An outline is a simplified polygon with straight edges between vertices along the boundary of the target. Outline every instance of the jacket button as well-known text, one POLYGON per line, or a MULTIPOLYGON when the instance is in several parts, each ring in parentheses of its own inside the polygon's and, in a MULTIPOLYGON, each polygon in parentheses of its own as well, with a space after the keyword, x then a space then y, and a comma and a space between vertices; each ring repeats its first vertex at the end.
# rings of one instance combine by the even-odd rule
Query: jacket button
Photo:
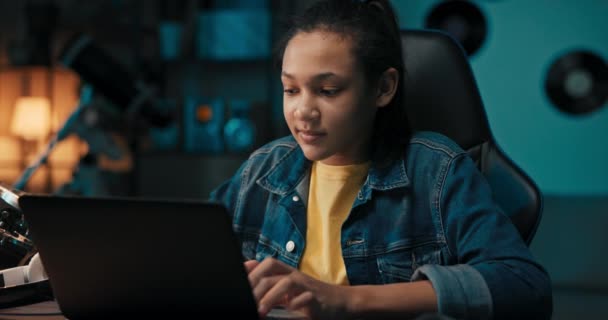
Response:
POLYGON ((292 252, 293 251, 295 247, 295 243, 291 240, 286 243, 286 249, 288 252, 292 252))
POLYGON ((299 197, 297 196, 293 196, 292 199, 294 202, 298 202, 299 201, 299 197))

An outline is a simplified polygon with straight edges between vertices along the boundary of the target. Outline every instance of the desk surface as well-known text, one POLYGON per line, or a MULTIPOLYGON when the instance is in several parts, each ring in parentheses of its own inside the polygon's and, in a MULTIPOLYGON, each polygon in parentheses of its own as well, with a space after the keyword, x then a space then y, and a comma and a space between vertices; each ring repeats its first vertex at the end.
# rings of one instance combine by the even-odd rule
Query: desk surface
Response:
MULTIPOLYGON (((66 318, 62 315, 58 305, 55 300, 52 300, 19 307, 0 309, 0 320, 42 320, 65 320, 66 318)), ((265 320, 282 319, 290 319, 295 320, 304 318, 303 315, 297 313, 293 313, 280 309, 273 309, 265 320)))
POLYGON ((63 320, 66 318, 62 315, 57 303, 53 300, 47 301, 24 306, 4 309, 0 309, 0 320, 9 319, 15 319, 22 320, 33 319, 56 320, 63 320))

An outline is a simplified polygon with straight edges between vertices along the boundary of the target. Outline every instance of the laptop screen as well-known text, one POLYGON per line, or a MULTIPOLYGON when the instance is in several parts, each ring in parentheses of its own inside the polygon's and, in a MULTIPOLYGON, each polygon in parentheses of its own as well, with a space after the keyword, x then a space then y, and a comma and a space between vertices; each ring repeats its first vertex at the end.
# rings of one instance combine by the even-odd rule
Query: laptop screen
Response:
POLYGON ((230 219, 224 206, 209 202, 160 200, 125 198, 91 198, 36 195, 24 195, 19 198, 19 204, 30 229, 30 236, 39 252, 58 303, 67 318, 110 317, 147 314, 173 316, 183 314, 222 314, 229 318, 257 319, 258 315, 244 268, 240 248, 232 230, 230 219))

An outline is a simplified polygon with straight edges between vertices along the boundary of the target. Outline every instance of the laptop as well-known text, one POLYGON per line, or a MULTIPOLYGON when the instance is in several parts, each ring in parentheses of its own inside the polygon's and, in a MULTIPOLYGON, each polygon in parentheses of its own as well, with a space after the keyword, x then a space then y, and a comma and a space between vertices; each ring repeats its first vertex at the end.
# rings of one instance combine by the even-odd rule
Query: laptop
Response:
MULTIPOLYGON (((259 319, 256 306, 243 264, 243 258, 226 209, 220 204, 201 201, 182 201, 127 198, 95 198, 24 194, 19 199, 19 205, 28 224, 30 235, 40 254, 56 300, 63 314, 69 319, 98 318, 119 318, 145 316, 173 318, 186 315, 201 318, 219 315, 227 319, 259 319)), ((283 311, 284 318, 293 318, 298 316, 283 311)))

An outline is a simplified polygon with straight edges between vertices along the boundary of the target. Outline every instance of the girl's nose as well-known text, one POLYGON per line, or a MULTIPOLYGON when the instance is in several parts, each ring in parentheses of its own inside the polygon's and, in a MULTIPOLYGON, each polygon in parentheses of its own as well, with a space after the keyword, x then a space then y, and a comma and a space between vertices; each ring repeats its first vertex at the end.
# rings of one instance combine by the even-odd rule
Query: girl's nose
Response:
POLYGON ((319 111, 311 101, 307 101, 307 99, 302 99, 301 103, 298 105, 295 111, 295 115, 302 120, 309 121, 318 119, 320 115, 319 111))

